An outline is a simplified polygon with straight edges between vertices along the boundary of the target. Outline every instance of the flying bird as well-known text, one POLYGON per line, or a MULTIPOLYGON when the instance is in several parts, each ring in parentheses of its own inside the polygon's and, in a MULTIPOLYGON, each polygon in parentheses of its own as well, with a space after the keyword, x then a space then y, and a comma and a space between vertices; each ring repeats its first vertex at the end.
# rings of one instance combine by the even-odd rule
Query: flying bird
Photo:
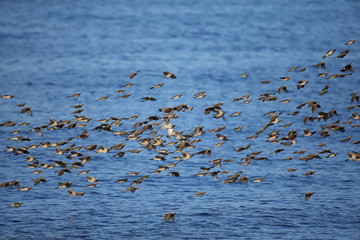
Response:
POLYGON ((175 77, 174 73, 170 73, 165 71, 163 73, 165 76, 165 78, 169 78, 176 79, 176 75, 175 77))

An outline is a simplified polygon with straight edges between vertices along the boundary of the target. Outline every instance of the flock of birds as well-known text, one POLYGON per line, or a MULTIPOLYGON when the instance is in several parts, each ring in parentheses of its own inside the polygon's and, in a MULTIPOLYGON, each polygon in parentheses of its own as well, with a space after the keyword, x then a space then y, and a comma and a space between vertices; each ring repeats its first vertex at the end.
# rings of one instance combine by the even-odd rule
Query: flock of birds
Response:
MULTIPOLYGON (((171 157, 175 161, 167 165, 162 165, 147 174, 137 177, 141 170, 127 173, 127 175, 136 177, 136 179, 126 178, 117 179, 115 183, 129 184, 125 190, 133 193, 137 191, 143 182, 154 174, 159 174, 165 170, 169 176, 180 177, 182 173, 173 169, 184 161, 194 160, 199 155, 211 158, 213 148, 220 148, 223 144, 231 139, 222 133, 226 125, 213 129, 208 129, 204 126, 194 126, 191 131, 179 129, 171 121, 178 118, 182 112, 197 111, 206 115, 212 114, 213 119, 226 119, 227 113, 223 108, 224 102, 219 102, 203 109, 199 109, 183 104, 155 109, 161 116, 153 115, 135 123, 131 129, 122 129, 124 122, 138 119, 138 115, 118 118, 114 117, 95 120, 100 124, 93 129, 87 129, 88 123, 94 120, 81 114, 84 110, 84 104, 73 105, 72 119, 66 120, 56 120, 51 118, 48 123, 41 125, 31 122, 17 123, 11 120, 0 123, 1 127, 21 128, 11 132, 9 141, 18 143, 6 147, 5 151, 25 159, 26 167, 32 169, 32 174, 41 175, 43 171, 53 169, 60 179, 63 174, 71 174, 86 175, 89 189, 95 187, 99 183, 97 178, 89 175, 90 170, 87 166, 94 154, 110 154, 115 158, 122 158, 128 152, 136 154, 141 153, 145 149, 155 155, 151 160, 163 162, 171 157), (142 147, 134 150, 126 150, 127 143, 122 142, 106 147, 97 143, 88 145, 78 146, 75 142, 90 137, 90 131, 106 132, 125 140, 137 142, 142 147), (76 128, 84 129, 80 134, 57 142, 42 141, 36 144, 29 144, 31 139, 21 134, 28 125, 28 131, 33 132, 46 139, 45 131, 69 130, 76 128), (32 155, 31 151, 40 148, 57 155, 64 155, 63 160, 51 160, 45 162, 32 155), (203 149, 194 150, 205 132, 214 134, 219 141, 213 146, 203 149)), ((354 103, 359 102, 359 95, 357 91, 349 92, 348 120, 342 122, 338 120, 323 126, 316 131, 311 131, 306 128, 290 130, 287 135, 281 136, 278 128, 283 112, 273 111, 263 114, 269 117, 269 121, 259 130, 252 135, 247 137, 248 140, 255 139, 269 129, 266 142, 273 143, 279 143, 285 146, 275 150, 271 155, 284 151, 287 146, 296 145, 298 136, 303 132, 305 137, 310 137, 315 134, 320 134, 322 138, 329 137, 333 131, 344 132, 350 128, 355 129, 360 127, 358 111, 360 106, 354 103)), ((200 177, 208 175, 218 180, 219 174, 226 175, 226 179, 219 181, 225 184, 230 184, 254 182, 258 183, 263 181, 264 177, 252 179, 248 176, 242 176, 243 170, 232 173, 221 169, 223 162, 229 163, 234 162, 235 158, 227 159, 219 158, 210 161, 210 166, 199 169, 196 175, 200 177)), ((295 118, 305 105, 311 109, 311 113, 303 119, 305 125, 314 121, 326 121, 337 116, 336 108, 328 112, 319 111, 323 105, 319 99, 301 103, 293 112, 286 114, 295 118)), ((241 156, 240 165, 248 165, 257 160, 267 160, 268 156, 264 155, 262 151, 251 152, 251 143, 234 148, 235 156, 241 156)), ((33 186, 23 186, 19 180, 8 180, 1 183, 0 188, 13 187, 19 191, 28 191, 40 184, 48 182, 44 176, 33 179, 33 186)), ((258 97, 256 101, 289 103, 291 99, 277 101, 280 94, 288 92, 287 85, 282 85, 274 91, 262 94, 258 97)), ((330 75, 326 72, 319 73, 317 77, 330 79, 343 78, 354 73, 353 65, 349 63, 340 68, 340 72, 330 75)), ((297 159, 308 161, 316 158, 321 159, 324 153, 326 158, 336 157, 338 153, 326 148, 319 152, 311 153, 297 159)), ((63 182, 59 180, 57 189, 67 189, 70 197, 83 196, 87 192, 77 192, 71 188, 73 182, 63 182)), ((135 84, 132 81, 116 92, 120 98, 127 98, 132 95, 126 91, 135 84)), ((321 57, 325 60, 315 65, 316 69, 325 70, 326 65, 325 59, 335 54, 336 48, 327 52, 321 57)), ((233 99, 233 103, 240 101, 244 104, 248 104, 254 101, 249 93, 233 99)), ((21 114, 33 115, 31 108, 24 103, 16 104, 21 114)), ((347 161, 360 161, 360 152, 349 150, 347 161)), ((306 72, 306 67, 293 66, 288 72, 306 72)), ((204 99, 207 95, 206 90, 193 94, 195 99, 204 99)), ((300 80, 296 86, 297 90, 304 88, 310 80, 300 80)), ((164 221, 173 221, 176 213, 171 212, 164 215, 164 221)), ((330 86, 326 84, 318 94, 319 98, 328 92, 330 86)), ((176 74, 168 72, 163 72, 165 79, 176 79, 176 74)), ((1 101, 10 101, 17 96, 9 95, 1 95, 1 101)), ((294 152, 294 156, 282 160, 291 160, 300 155, 305 154, 306 150, 294 152)), ((349 53, 348 49, 339 53, 335 58, 344 58, 349 53)), ((140 101, 158 101, 153 96, 142 97, 140 101)), ((307 202, 315 192, 301 193, 307 202)), ((140 74, 141 70, 130 74, 129 79, 135 79, 140 74)), ((10 207, 20 207, 24 202, 10 203, 10 207)), ((78 92, 67 98, 81 98, 82 93, 78 92)), ((282 82, 290 81, 291 76, 285 76, 280 78, 282 82)), ((240 111, 230 114, 231 118, 245 113, 240 111)), ((240 126, 233 129, 238 135, 244 126, 240 126)), ((159 83, 149 89, 161 88, 165 83, 159 83)), ((305 178, 317 172, 313 170, 304 174, 305 178)), ((339 141, 346 142, 351 141, 351 135, 339 141)), ((195 196, 203 196, 207 191, 194 193, 195 196)), ((104 96, 95 101, 106 101, 109 96, 104 96)), ((283 170, 289 172, 296 172, 296 167, 283 170)), ((175 99, 182 98, 182 93, 170 98, 175 99)), ((272 80, 260 81, 261 84, 269 84, 272 80)), ((291 122, 280 126, 284 128, 291 126, 291 122)), ((355 40, 350 40, 345 45, 355 44, 355 40)), ((243 78, 248 77, 249 73, 239 75, 243 78)), ((354 140, 352 144, 359 144, 360 140, 354 140)), ((327 143, 322 143, 319 147, 325 147, 327 143)))

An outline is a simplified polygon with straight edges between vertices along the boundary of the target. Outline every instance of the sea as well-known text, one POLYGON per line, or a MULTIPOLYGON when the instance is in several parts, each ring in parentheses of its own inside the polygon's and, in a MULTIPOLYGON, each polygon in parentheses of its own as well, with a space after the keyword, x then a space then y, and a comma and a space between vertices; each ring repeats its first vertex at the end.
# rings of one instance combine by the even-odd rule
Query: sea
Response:
POLYGON ((275 0, 194 0, 110 0, 46 1, 0 0, 0 185, 0 239, 292 239, 360 239, 360 130, 359 126, 360 54, 360 0, 275 0), (58 188, 64 181, 73 183, 69 188, 58 188), (167 213, 174 213, 174 219, 165 218, 167 213), (8 186, 15 181, 20 181, 18 186, 8 186), (23 203, 15 208, 12 203, 23 203), (88 169, 88 174, 78 174, 88 169))

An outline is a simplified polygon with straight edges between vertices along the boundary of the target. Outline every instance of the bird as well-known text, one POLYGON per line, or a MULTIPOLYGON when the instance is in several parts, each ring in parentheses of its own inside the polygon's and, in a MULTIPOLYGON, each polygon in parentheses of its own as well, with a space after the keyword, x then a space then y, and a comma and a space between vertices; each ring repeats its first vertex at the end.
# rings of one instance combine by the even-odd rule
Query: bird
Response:
POLYGON ((172 213, 168 213, 164 215, 164 221, 174 221, 175 215, 177 213, 174 212, 170 212, 172 213))
POLYGON ((70 195, 67 197, 81 196, 85 194, 85 192, 77 193, 73 190, 70 188, 69 187, 68 191, 70 195))
POLYGON ((349 52, 349 50, 345 50, 342 52, 337 56, 335 57, 338 58, 344 58, 349 52))
POLYGON ((234 131, 241 131, 243 128, 243 126, 240 126, 236 128, 235 127, 234 131))
POLYGON ((336 50, 337 49, 333 49, 333 50, 328 51, 326 54, 321 57, 324 59, 327 57, 332 55, 336 50))
POLYGON ((324 71, 326 68, 325 62, 320 62, 315 65, 315 66, 318 70, 318 68, 322 68, 324 71))
POLYGON ((303 193, 300 195, 305 195, 305 199, 307 202, 314 193, 315 195, 315 192, 306 192, 308 193, 303 193))
POLYGON ((302 88, 304 88, 304 87, 309 81, 310 80, 306 80, 302 81, 298 81, 297 87, 297 91, 298 90, 302 88))
POLYGON ((96 100, 97 101, 102 101, 106 100, 109 96, 105 96, 103 97, 102 97, 96 100))
POLYGON ((200 92, 199 92, 193 95, 193 98, 201 99, 205 97, 206 96, 205 92, 207 91, 202 91, 200 92))
POLYGON ((71 187, 72 183, 73 182, 61 182, 57 184, 60 185, 56 188, 67 188, 71 187))
POLYGON ((139 70, 135 72, 130 74, 129 78, 131 79, 135 77, 140 71, 141 73, 141 70, 139 70))
POLYGON ((177 95, 176 95, 173 97, 169 99, 177 99, 181 97, 182 95, 183 94, 179 94, 177 95))
POLYGON ((166 71, 163 72, 163 73, 165 76, 165 78, 169 78, 176 79, 176 75, 175 77, 174 73, 170 73, 166 71))
POLYGON ((164 84, 165 83, 160 83, 152 87, 149 88, 152 89, 153 89, 162 87, 164 84))
POLYGON ((298 67, 299 66, 295 66, 289 69, 291 70, 287 71, 290 72, 295 71, 298 67))
POLYGON ((316 76, 321 77, 325 77, 329 74, 326 72, 324 73, 320 73, 316 76))
POLYGON ((22 202, 17 202, 13 203, 7 206, 14 207, 19 207, 24 203, 22 202))
POLYGON ((84 175, 88 173, 89 172, 91 171, 89 170, 86 170, 79 172, 78 175, 84 175))
POLYGON ((143 97, 142 99, 141 97, 141 102, 148 101, 156 101, 156 99, 152 97, 143 97))
POLYGON ((306 173, 305 172, 304 176, 308 176, 312 175, 317 171, 310 171, 306 173))
POLYGON ((284 76, 286 77, 281 77, 279 78, 283 81, 287 81, 292 78, 289 76, 284 76))
POLYGON ((286 99, 284 100, 280 101, 283 103, 288 103, 293 99, 286 99))
POLYGON ((180 177, 179 171, 173 171, 175 172, 170 172, 169 175, 171 176, 180 177))
POLYGON ((319 93, 319 96, 321 96, 327 93, 329 88, 329 85, 326 85, 323 89, 321 93, 319 93))
POLYGON ((282 86, 278 88, 278 92, 279 94, 283 91, 287 93, 288 93, 287 87, 285 85, 283 86, 282 86))
POLYGON ((350 40, 346 42, 345 45, 349 45, 355 43, 357 41, 355 40, 350 40))
POLYGON ((294 172, 298 169, 296 168, 293 168, 284 170, 282 171, 293 172, 294 172))
POLYGON ((248 76, 250 74, 248 73, 244 73, 239 75, 242 77, 243 77, 243 78, 248 76))
POLYGON ((76 93, 70 96, 67 97, 69 98, 73 98, 71 97, 76 98, 78 97, 83 93, 79 92, 77 93, 76 93))
POLYGON ((27 113, 29 116, 33 116, 31 109, 31 107, 26 107, 20 110, 22 114, 23 113, 27 113))
POLYGON ((349 63, 343 67, 340 71, 342 72, 349 71, 352 73, 354 72, 353 68, 351 64, 352 63, 349 63))
POLYGON ((207 191, 203 191, 201 192, 196 193, 193 195, 198 196, 203 196, 206 192, 207 191))
POLYGON ((94 183, 93 183, 87 186, 88 187, 94 187, 99 183, 96 182, 94 183))
POLYGON ((121 94, 125 92, 125 89, 121 89, 114 92, 117 93, 121 94))
POLYGON ((133 187, 129 187, 129 188, 125 190, 127 191, 131 191, 133 193, 140 187, 136 186, 131 186, 133 187))
POLYGON ((98 181, 99 180, 92 176, 87 176, 88 180, 86 181, 94 183, 98 181))
POLYGON ((251 182, 259 182, 263 181, 264 177, 262 177, 260 178, 255 179, 249 181, 251 182))
POLYGON ((262 81, 259 83, 264 84, 268 84, 272 81, 270 80, 264 80, 266 81, 262 81))
POLYGON ((43 177, 39 178, 33 180, 34 182, 34 186, 38 185, 40 182, 47 182, 45 178, 43 177))
POLYGON ((130 87, 134 85, 134 83, 130 83, 126 84, 122 87, 126 87, 126 88, 130 87))

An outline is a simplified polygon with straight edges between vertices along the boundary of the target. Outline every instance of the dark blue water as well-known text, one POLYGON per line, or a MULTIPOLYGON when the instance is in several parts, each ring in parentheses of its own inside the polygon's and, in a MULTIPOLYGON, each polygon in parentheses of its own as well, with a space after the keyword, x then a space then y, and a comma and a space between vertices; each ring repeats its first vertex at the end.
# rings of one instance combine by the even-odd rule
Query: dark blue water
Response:
MULTIPOLYGON (((13 121, 18 123, 13 127, 0 126, 0 182, 20 180, 20 187, 33 186, 29 191, 19 191, 14 187, 0 188, 0 239, 275 239, 360 239, 360 188, 359 161, 349 159, 348 152, 359 152, 360 130, 354 127, 360 123, 352 114, 359 114, 359 101, 351 102, 351 93, 360 90, 359 1, 128 1, 0 1, 0 95, 15 95, 10 99, 0 99, 0 122, 13 121), (175 130, 185 136, 201 125, 206 131, 226 125, 220 133, 230 139, 221 146, 213 147, 220 141, 214 133, 207 132, 188 141, 200 139, 195 148, 184 148, 193 157, 157 174, 152 173, 161 165, 166 166, 179 160, 173 158, 182 156, 181 150, 168 143, 178 141, 175 137, 167 138, 167 131, 154 126, 158 133, 151 135, 149 129, 134 140, 105 131, 93 130, 106 118, 124 118, 121 126, 112 126, 113 131, 133 131, 135 123, 145 121, 151 116, 164 117, 158 108, 178 106, 182 104, 195 107, 190 111, 174 111, 178 117, 170 120, 175 130), (95 144, 110 147, 121 142, 125 144, 124 149, 101 153, 83 149, 71 151, 93 156, 91 161, 60 176, 56 172, 62 168, 43 169, 40 164, 64 160, 69 168, 79 157, 68 159, 72 152, 57 156, 56 147, 28 149, 29 153, 16 155, 6 151, 8 146, 19 148, 47 142, 53 144, 71 139, 59 149, 95 144), (51 123, 49 119, 76 121, 71 106, 84 103, 82 115, 92 119, 86 126, 69 129, 65 126, 57 130, 42 129, 43 137, 28 130, 51 123), (158 138, 166 142, 155 150, 169 149, 164 161, 150 160, 161 153, 141 147, 141 139, 152 138, 161 134, 158 138), (281 144, 289 141, 266 142, 268 134, 279 129, 279 139, 287 136, 289 131, 297 129, 297 144, 288 146, 281 144), (225 119, 204 115, 204 109, 218 102, 224 102, 225 119), (226 184, 222 182, 240 170, 250 181, 264 176, 263 182, 255 182, 226 184), (198 177, 202 167, 212 167, 212 160, 223 158, 221 167, 215 166, 208 172, 227 171, 216 179, 209 175, 198 177), (267 124, 271 117, 263 115, 271 111, 282 112, 277 123, 270 126, 255 139, 248 139, 267 124), (340 70, 350 62, 354 71, 341 78, 318 77, 318 73, 343 74, 340 70), (71 182, 74 192, 87 192, 84 196, 69 197, 67 189, 57 189, 58 182, 71 182), (304 125, 304 118, 311 115, 315 118, 334 109, 338 114, 326 121, 317 119, 304 125), (329 137, 321 137, 322 128, 338 120, 344 131, 329 131, 329 137), (299 104, 316 100, 321 107, 313 114, 306 104, 301 110, 296 108, 299 104), (131 182, 149 174, 134 193, 127 191, 131 182), (263 151, 254 158, 264 157, 268 160, 253 160, 247 165, 242 165, 246 156, 258 151, 263 151), (27 167, 26 156, 38 157, 39 166, 34 169, 27 167), (272 93, 278 100, 262 102, 258 100, 263 93, 272 93), (95 176, 99 183, 93 188, 88 187, 87 176, 95 176), (164 213, 176 212, 174 222, 164 221, 164 213), (252 101, 247 104, 232 99, 248 95, 252 101), (298 159, 312 153, 321 157, 306 161, 298 159), (19 113, 25 107, 31 107, 33 117, 19 113), (212 156, 194 154, 212 147, 212 156), (175 74, 177 79, 164 78, 163 70, 175 74), (204 99, 192 98, 199 91, 207 91, 204 99), (315 69, 314 64, 326 61, 326 69, 315 69), (31 141, 8 140, 16 136, 28 137, 31 141), (323 54, 332 49, 337 49, 333 55, 323 59, 323 54), (86 129, 90 136, 84 139, 76 138, 86 129), (333 58, 346 49, 350 52, 343 58, 333 58), (315 132, 311 137, 304 137, 304 128, 315 132), (47 180, 35 186, 33 179, 41 177, 47 180), (307 202, 301 193, 315 192, 307 202), (299 91, 296 85, 305 80, 310 81, 299 91), (286 85, 288 93, 278 93, 278 87, 286 85), (76 92, 83 92, 79 98, 66 98, 76 92), (157 100, 141 102, 141 98, 152 96, 157 100), (16 202, 24 202, 19 208, 7 206, 16 202), (129 75, 138 70, 142 71, 130 81, 129 75), (114 181, 128 177, 128 182, 118 184, 114 181), (326 84, 329 88, 326 94, 319 96, 326 84), (158 83, 165 83, 161 88, 149 89, 158 83), (235 149, 249 145, 249 149, 239 152, 235 149), (91 170, 86 175, 76 175, 82 170, 91 170), (353 39, 359 40, 347 47, 346 42, 353 39), (125 151, 124 157, 113 157, 121 151, 125 151), (170 176, 173 171, 179 171, 180 177, 170 176), (95 101, 103 96, 110 96, 104 101, 95 101), (229 114, 240 111, 241 115, 233 117, 229 114), (283 170, 297 167, 295 173, 283 170), (182 94, 180 99, 169 99, 178 94, 182 94), (141 172, 136 176, 126 175, 136 171, 141 172), (316 171, 312 176, 303 176, 310 171, 316 171), (288 72, 293 66, 299 66, 296 71, 288 72), (123 86, 131 81, 134 85, 127 88, 123 86), (18 126, 24 122, 30 122, 29 126, 18 126), (350 141, 339 142, 350 135, 350 141), (128 152, 141 148, 141 153, 128 152), (127 98, 118 98, 125 94, 132 94, 127 98), (293 153, 305 149, 303 155, 293 153), (335 157, 326 157, 331 153, 338 153, 335 157), (280 80, 286 76, 292 77, 287 81, 280 80), (206 190, 203 196, 193 195, 206 190), (121 95, 114 91, 126 89, 121 95), (260 84, 266 80, 271 80, 270 84, 260 84), (233 130, 243 125, 241 132, 233 130), (238 75, 249 73, 244 79, 238 75), (290 103, 281 103, 286 99, 291 99, 290 103), (40 174, 31 173, 41 168, 40 174), (297 110, 298 115, 288 115, 297 110), (128 119, 137 114, 138 119, 128 119), (15 106, 25 102, 24 107, 15 106), (18 129, 19 134, 10 134, 18 129), (274 153, 282 147, 284 151, 274 153), (282 160, 292 156, 293 160, 282 160)), ((148 122, 161 124, 163 118, 148 122)))

